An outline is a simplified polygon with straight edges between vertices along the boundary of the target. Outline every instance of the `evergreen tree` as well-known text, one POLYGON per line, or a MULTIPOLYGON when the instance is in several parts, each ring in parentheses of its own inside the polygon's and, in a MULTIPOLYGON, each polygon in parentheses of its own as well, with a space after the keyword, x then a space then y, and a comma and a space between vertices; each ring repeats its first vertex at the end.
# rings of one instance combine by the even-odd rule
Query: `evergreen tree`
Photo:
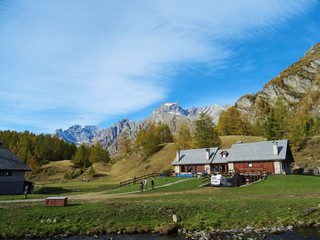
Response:
POLYGON ((197 148, 218 147, 221 145, 221 142, 218 135, 217 131, 215 130, 215 126, 212 118, 209 114, 205 113, 201 113, 199 119, 195 121, 195 130, 194 135, 195 147, 197 148))
POLYGON ((233 106, 224 111, 221 113, 217 127, 217 131, 218 131, 220 135, 242 135, 247 134, 249 130, 248 131, 249 126, 248 121, 244 119, 244 118, 239 111, 235 106, 233 106))
POLYGON ((313 119, 312 122, 310 131, 310 135, 313 136, 320 135, 320 118, 315 118, 317 119, 313 119))
POLYGON ((48 134, 41 134, 36 137, 35 146, 35 153, 37 157, 40 161, 51 160, 52 152, 52 139, 50 135, 48 134))
POLYGON ((179 129, 175 137, 175 143, 177 147, 179 150, 186 149, 190 149, 193 147, 192 142, 192 136, 190 131, 187 125, 183 124, 182 124, 179 129))
POLYGON ((132 148, 132 142, 127 131, 126 131, 124 132, 123 132, 119 138, 118 142, 120 150, 120 152, 126 154, 131 152, 132 148))
POLYGON ((303 141, 309 134, 311 127, 312 118, 309 116, 309 105, 307 99, 302 101, 300 105, 296 110, 294 114, 292 114, 289 120, 288 134, 287 135, 291 142, 295 148, 299 148, 303 145, 303 141))
POLYGON ((289 114, 290 114, 288 107, 285 103, 282 97, 278 97, 273 108, 272 107, 268 115, 265 127, 266 127, 266 135, 267 139, 272 140, 280 139, 284 138, 287 131, 289 114))
POLYGON ((94 170, 93 166, 90 166, 89 171, 88 169, 88 174, 90 177, 94 177, 95 173, 95 168, 94 170))
POLYGON ((83 168, 84 167, 89 167, 91 165, 89 159, 90 153, 90 149, 87 145, 83 144, 77 148, 75 155, 73 159, 74 165, 77 167, 83 168))
POLYGON ((156 136, 155 127, 152 123, 152 125, 150 125, 146 132, 145 137, 145 141, 142 147, 143 147, 143 152, 144 150, 145 157, 149 157, 150 156, 154 153, 158 151, 159 139, 157 135, 156 136))
POLYGON ((168 125, 161 122, 160 122, 156 125, 155 130, 155 134, 158 138, 158 143, 161 144, 166 143, 173 142, 173 137, 170 129, 168 125))
POLYGON ((96 143, 95 145, 91 147, 89 158, 89 161, 92 163, 99 162, 103 162, 108 163, 110 160, 110 155, 108 151, 108 150, 103 149, 100 143, 96 143))

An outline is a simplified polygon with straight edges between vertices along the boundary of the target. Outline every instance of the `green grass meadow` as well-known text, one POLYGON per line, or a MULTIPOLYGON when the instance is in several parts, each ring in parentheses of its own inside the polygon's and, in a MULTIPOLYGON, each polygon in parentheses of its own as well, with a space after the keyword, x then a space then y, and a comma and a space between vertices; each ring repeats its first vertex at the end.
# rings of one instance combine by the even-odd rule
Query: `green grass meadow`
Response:
MULTIPOLYGON (((178 228, 185 228, 191 230, 243 228, 249 225, 256 227, 287 226, 308 226, 320 222, 320 177, 313 176, 285 175, 282 176, 270 176, 265 180, 245 187, 225 188, 199 187, 202 183, 202 179, 194 178, 190 179, 174 178, 155 178, 156 189, 140 192, 138 184, 128 186, 120 188, 118 184, 96 183, 82 183, 78 186, 70 184, 52 185, 45 186, 50 194, 33 194, 31 198, 42 198, 46 196, 58 195, 49 188, 57 189, 81 188, 80 192, 63 194, 71 198, 66 207, 46 207, 44 201, 36 202, 16 202, 10 203, 0 202, 0 238, 17 237, 47 237, 60 234, 64 235, 81 234, 87 235, 105 233, 114 233, 118 231, 124 231, 128 233, 145 232, 156 232, 167 233, 178 228), (82 194, 87 196, 96 192, 106 197, 94 202, 83 201, 79 198, 82 194), (174 223, 172 219, 173 213, 180 217, 179 223, 174 223), (76 194, 78 198, 72 198, 76 194)), ((0 200, 12 199, 12 196, 2 196, 0 200)))

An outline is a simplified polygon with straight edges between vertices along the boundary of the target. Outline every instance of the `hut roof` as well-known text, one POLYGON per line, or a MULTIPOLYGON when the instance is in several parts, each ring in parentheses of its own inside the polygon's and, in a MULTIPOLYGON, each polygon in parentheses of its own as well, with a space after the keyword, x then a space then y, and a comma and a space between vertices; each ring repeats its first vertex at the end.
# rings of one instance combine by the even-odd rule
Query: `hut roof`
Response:
POLYGON ((30 171, 29 167, 19 158, 13 153, 8 149, 1 146, 0 147, 0 170, 7 170, 26 171, 30 171))

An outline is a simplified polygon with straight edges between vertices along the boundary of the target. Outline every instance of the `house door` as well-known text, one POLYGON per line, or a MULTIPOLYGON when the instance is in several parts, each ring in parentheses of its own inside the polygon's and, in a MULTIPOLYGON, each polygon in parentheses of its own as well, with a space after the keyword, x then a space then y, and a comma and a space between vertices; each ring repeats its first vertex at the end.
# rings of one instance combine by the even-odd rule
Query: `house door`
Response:
POLYGON ((281 172, 282 169, 281 168, 281 163, 279 162, 274 162, 274 173, 277 174, 281 174, 282 170, 281 172))

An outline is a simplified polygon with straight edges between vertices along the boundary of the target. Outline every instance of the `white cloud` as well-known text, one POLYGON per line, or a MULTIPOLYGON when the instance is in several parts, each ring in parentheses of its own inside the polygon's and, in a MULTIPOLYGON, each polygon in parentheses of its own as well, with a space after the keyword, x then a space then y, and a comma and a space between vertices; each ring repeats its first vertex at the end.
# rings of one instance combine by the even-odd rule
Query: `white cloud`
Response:
POLYGON ((160 1, 30 1, 20 2, 18 19, 9 14, 6 32, 0 40, 4 45, 0 54, 0 72, 0 76, 7 80, 0 93, 1 107, 6 110, 5 114, 12 115, 11 120, 25 118, 30 126, 45 125, 51 131, 64 123, 98 124, 113 115, 133 112, 165 99, 169 91, 170 75, 179 67, 189 64, 202 62, 218 66, 225 64, 225 60, 232 56, 232 51, 229 47, 230 41, 253 36, 260 31, 269 31, 280 26, 289 18, 300 13, 314 2, 277 0, 269 1, 205 1, 164 0, 160 1), (50 118, 45 119, 46 111, 49 111, 50 118), (20 115, 15 114, 18 110, 20 115))

